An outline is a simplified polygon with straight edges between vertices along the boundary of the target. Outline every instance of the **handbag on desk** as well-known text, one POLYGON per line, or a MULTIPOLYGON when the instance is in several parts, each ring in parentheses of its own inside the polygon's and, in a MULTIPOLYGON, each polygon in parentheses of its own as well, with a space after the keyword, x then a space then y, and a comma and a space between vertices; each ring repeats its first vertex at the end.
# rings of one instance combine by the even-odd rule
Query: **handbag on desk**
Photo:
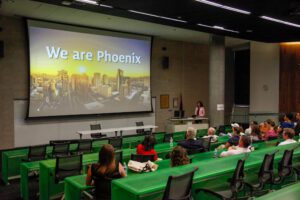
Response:
POLYGON ((143 163, 131 160, 128 163, 128 168, 132 170, 132 171, 139 172, 139 173, 142 172, 149 172, 156 171, 158 167, 158 165, 150 161, 146 162, 143 163))

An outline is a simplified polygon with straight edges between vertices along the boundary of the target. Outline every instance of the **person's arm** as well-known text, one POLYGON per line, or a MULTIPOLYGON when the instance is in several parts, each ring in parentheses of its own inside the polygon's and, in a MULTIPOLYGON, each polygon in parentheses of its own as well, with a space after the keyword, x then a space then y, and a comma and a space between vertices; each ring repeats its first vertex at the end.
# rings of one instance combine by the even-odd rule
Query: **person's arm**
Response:
POLYGON ((225 151, 221 153, 220 157, 225 157, 233 155, 235 155, 235 151, 237 150, 227 150, 229 151, 225 151))
POLYGON ((198 107, 196 105, 195 111, 196 112, 194 112, 197 117, 198 115, 197 110, 198 112, 198 107))
POLYGON ((280 142, 277 146, 281 146, 284 145, 284 142, 280 142))
POLYGON ((205 116, 205 108, 203 107, 201 107, 200 112, 200 116, 203 117, 205 116))
POLYGON ((269 136, 269 133, 267 131, 264 135, 263 133, 262 140, 268 140, 269 136))
POLYGON ((87 173, 86 180, 86 185, 90 186, 91 184, 92 186, 92 174, 91 169, 92 165, 90 165, 87 173))
POLYGON ((230 147, 231 145, 228 141, 225 145, 225 147, 226 149, 230 147))
POLYGON ((138 144, 137 148, 137 152, 136 150, 137 154, 141 154, 141 150, 142 146, 141 144, 138 144))
POLYGON ((120 175, 122 176, 120 177, 126 177, 127 176, 125 171, 124 168, 121 163, 119 163, 119 167, 118 165, 120 175))
POLYGON ((151 150, 152 152, 150 153, 154 155, 154 160, 155 162, 158 158, 157 152, 153 149, 151 150))

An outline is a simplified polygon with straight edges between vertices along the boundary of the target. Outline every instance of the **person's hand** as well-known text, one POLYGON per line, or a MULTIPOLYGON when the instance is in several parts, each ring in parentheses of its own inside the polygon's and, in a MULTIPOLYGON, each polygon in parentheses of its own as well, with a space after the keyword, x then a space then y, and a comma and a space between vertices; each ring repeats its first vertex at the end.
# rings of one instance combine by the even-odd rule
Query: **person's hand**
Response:
POLYGON ((127 175, 124 169, 124 168, 121 163, 119 163, 119 167, 118 165, 120 175, 123 177, 126 177, 127 175))
POLYGON ((236 150, 236 146, 231 146, 227 149, 230 150, 236 150))

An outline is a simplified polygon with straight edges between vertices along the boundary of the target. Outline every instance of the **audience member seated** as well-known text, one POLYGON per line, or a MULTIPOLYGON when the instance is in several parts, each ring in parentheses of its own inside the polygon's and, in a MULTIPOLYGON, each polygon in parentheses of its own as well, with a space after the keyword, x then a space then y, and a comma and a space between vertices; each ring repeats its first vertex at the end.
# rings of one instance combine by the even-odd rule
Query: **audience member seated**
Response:
POLYGON ((230 138, 229 139, 225 145, 225 148, 229 148, 231 146, 237 146, 239 142, 240 136, 240 132, 241 130, 239 124, 235 123, 233 124, 231 124, 233 133, 232 132, 232 137, 230 138))
POLYGON ((278 144, 278 146, 289 144, 296 143, 296 141, 292 138, 294 138, 295 132, 293 129, 289 128, 284 128, 283 131, 283 137, 284 141, 278 144))
POLYGON ((293 118, 293 114, 292 113, 288 113, 284 115, 284 121, 280 123, 280 128, 279 126, 278 132, 280 133, 282 132, 284 128, 294 128, 294 123, 292 122, 293 118))
POLYGON ((252 151, 249 148, 251 141, 250 142, 250 138, 251 137, 243 135, 245 136, 241 136, 239 140, 238 146, 235 146, 229 147, 227 151, 222 152, 220 156, 223 157, 224 157, 240 154, 244 153, 248 153, 252 151))
POLYGON ((187 130, 186 136, 186 140, 182 141, 179 142, 178 145, 184 147, 182 148, 191 149, 203 149, 202 141, 200 140, 196 140, 196 129, 192 127, 189 127, 187 130))
POLYGON ((244 130, 242 126, 239 127, 240 136, 245 135, 244 130))
POLYGON ((174 147, 170 155, 171 161, 171 166, 174 167, 188 164, 190 163, 190 159, 189 159, 187 151, 183 147, 179 146, 175 146, 177 147, 174 147))
POLYGON ((260 122, 259 127, 261 134, 262 135, 266 134, 268 130, 267 122, 266 121, 261 123, 260 122))
POLYGON ((154 149, 154 148, 156 141, 153 135, 146 135, 143 142, 142 143, 138 145, 137 150, 137 154, 142 155, 154 155, 154 160, 157 160, 158 158, 157 153, 154 149))
POLYGON ((267 120, 266 121, 267 129, 268 129, 266 133, 263 135, 262 139, 265 140, 269 140, 271 138, 278 138, 278 134, 275 130, 275 122, 273 120, 269 119, 267 120))
POLYGON ((99 161, 97 164, 93 164, 89 167, 86 179, 86 184, 89 185, 95 185, 95 199, 98 200, 110 200, 111 198, 111 182, 113 179, 125 177, 126 175, 123 166, 119 163, 116 167, 114 149, 112 145, 108 144, 105 144, 101 149, 99 153, 99 161))
POLYGON ((258 125, 257 121, 251 121, 249 128, 248 127, 245 131, 245 135, 249 135, 247 136, 251 135, 251 131, 252 133, 253 126, 257 126, 258 125))
POLYGON ((259 127, 258 125, 253 125, 251 129, 251 132, 250 137, 252 137, 252 141, 258 141, 262 139, 259 127))
POLYGON ((295 131, 295 135, 299 135, 300 131, 300 115, 299 111, 296 115, 296 122, 295 131))
POLYGON ((203 136, 203 138, 211 138, 211 142, 217 142, 218 138, 217 134, 216 136, 215 133, 216 132, 215 128, 211 127, 208 129, 207 136, 203 136))

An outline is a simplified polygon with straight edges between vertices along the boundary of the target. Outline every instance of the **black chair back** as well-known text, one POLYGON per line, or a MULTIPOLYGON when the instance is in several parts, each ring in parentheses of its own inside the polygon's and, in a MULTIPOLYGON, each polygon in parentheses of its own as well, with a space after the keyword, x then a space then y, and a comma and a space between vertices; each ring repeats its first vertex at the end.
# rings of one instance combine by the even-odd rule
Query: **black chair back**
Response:
POLYGON ((93 176, 93 178, 95 189, 95 193, 93 198, 96 200, 110 200, 111 198, 111 183, 113 179, 109 177, 100 177, 93 176))
POLYGON ((56 159, 55 178, 55 183, 58 183, 62 181, 67 177, 71 176, 80 175, 82 171, 82 154, 77 154, 79 155, 65 156, 58 156, 56 159))
POLYGON ((293 173, 293 168, 292 164, 293 154, 294 150, 285 150, 282 158, 278 164, 278 174, 281 179, 282 179, 289 176, 293 173))
MULTIPOLYGON (((144 133, 144 129, 137 129, 136 132, 138 134, 143 134, 144 133)), ((141 121, 137 122, 136 121, 136 126, 144 126, 144 123, 141 121)))
POLYGON ((226 132, 225 125, 220 125, 218 129, 218 133, 224 133, 225 135, 226 132))
POLYGON ((203 152, 204 151, 203 148, 200 148, 196 149, 186 149, 189 156, 190 155, 191 155, 203 152))
POLYGON ((263 187, 264 184, 268 183, 272 183, 274 180, 274 170, 273 172, 274 166, 274 158, 277 151, 275 152, 270 154, 266 154, 264 157, 264 159, 259 171, 258 176, 261 187, 263 187))
MULTIPOLYGON (((119 173, 115 173, 104 176, 100 175, 97 171, 98 169, 97 165, 93 164, 91 167, 92 173, 92 178, 94 182, 95 190, 94 199, 97 200, 110 200, 111 198, 111 181, 118 178, 121 178, 121 176, 119 173)), ((116 168, 118 168, 117 166, 116 168)))
MULTIPOLYGON (((100 123, 98 124, 90 124, 90 130, 101 130, 101 124, 100 123)), ((91 138, 101 138, 106 136, 107 135, 103 135, 100 131, 99 133, 93 133, 91 134, 91 138)))
POLYGON ((27 161, 32 162, 30 161, 35 161, 42 160, 46 159, 46 151, 47 145, 39 145, 37 146, 30 146, 29 149, 28 153, 28 157, 27 161))
POLYGON ((212 137, 207 137, 209 138, 202 138, 201 141, 202 139, 203 151, 206 152, 210 151, 211 141, 212 137))
POLYGON ((146 162, 150 160, 151 161, 155 161, 154 159, 154 155, 143 155, 135 154, 131 154, 131 160, 133 160, 139 162, 146 162))
POLYGON ((243 190, 244 186, 244 168, 245 160, 240 159, 239 161, 238 159, 237 165, 235 169, 234 173, 230 182, 230 185, 233 196, 237 196, 238 192, 242 190, 243 190))
POLYGON ((164 134, 163 143, 167 143, 171 141, 170 140, 171 136, 174 140, 173 133, 166 133, 164 134))
POLYGON ((122 149, 122 144, 123 140, 122 137, 112 137, 114 138, 109 138, 108 143, 109 141, 109 145, 110 144, 116 149, 122 149))
POLYGON ((70 147, 70 142, 65 141, 63 142, 56 142, 58 143, 52 142, 53 148, 52 155, 53 157, 62 156, 66 156, 70 154, 69 145, 70 147))
POLYGON ((76 151, 79 153, 91 153, 92 151, 92 140, 84 140, 80 139, 82 140, 78 140, 78 146, 76 151))
POLYGON ((192 195, 191 188, 194 174, 198 169, 199 168, 195 168, 194 170, 185 174, 178 176, 169 176, 166 188, 164 192, 163 199, 164 200, 171 200, 169 199, 176 200, 190 200, 192 199, 192 195))
POLYGON ((116 151, 115 152, 115 162, 116 166, 115 164, 116 168, 115 171, 118 172, 119 172, 119 163, 121 163, 122 165, 123 161, 123 152, 119 150, 118 150, 116 151))

